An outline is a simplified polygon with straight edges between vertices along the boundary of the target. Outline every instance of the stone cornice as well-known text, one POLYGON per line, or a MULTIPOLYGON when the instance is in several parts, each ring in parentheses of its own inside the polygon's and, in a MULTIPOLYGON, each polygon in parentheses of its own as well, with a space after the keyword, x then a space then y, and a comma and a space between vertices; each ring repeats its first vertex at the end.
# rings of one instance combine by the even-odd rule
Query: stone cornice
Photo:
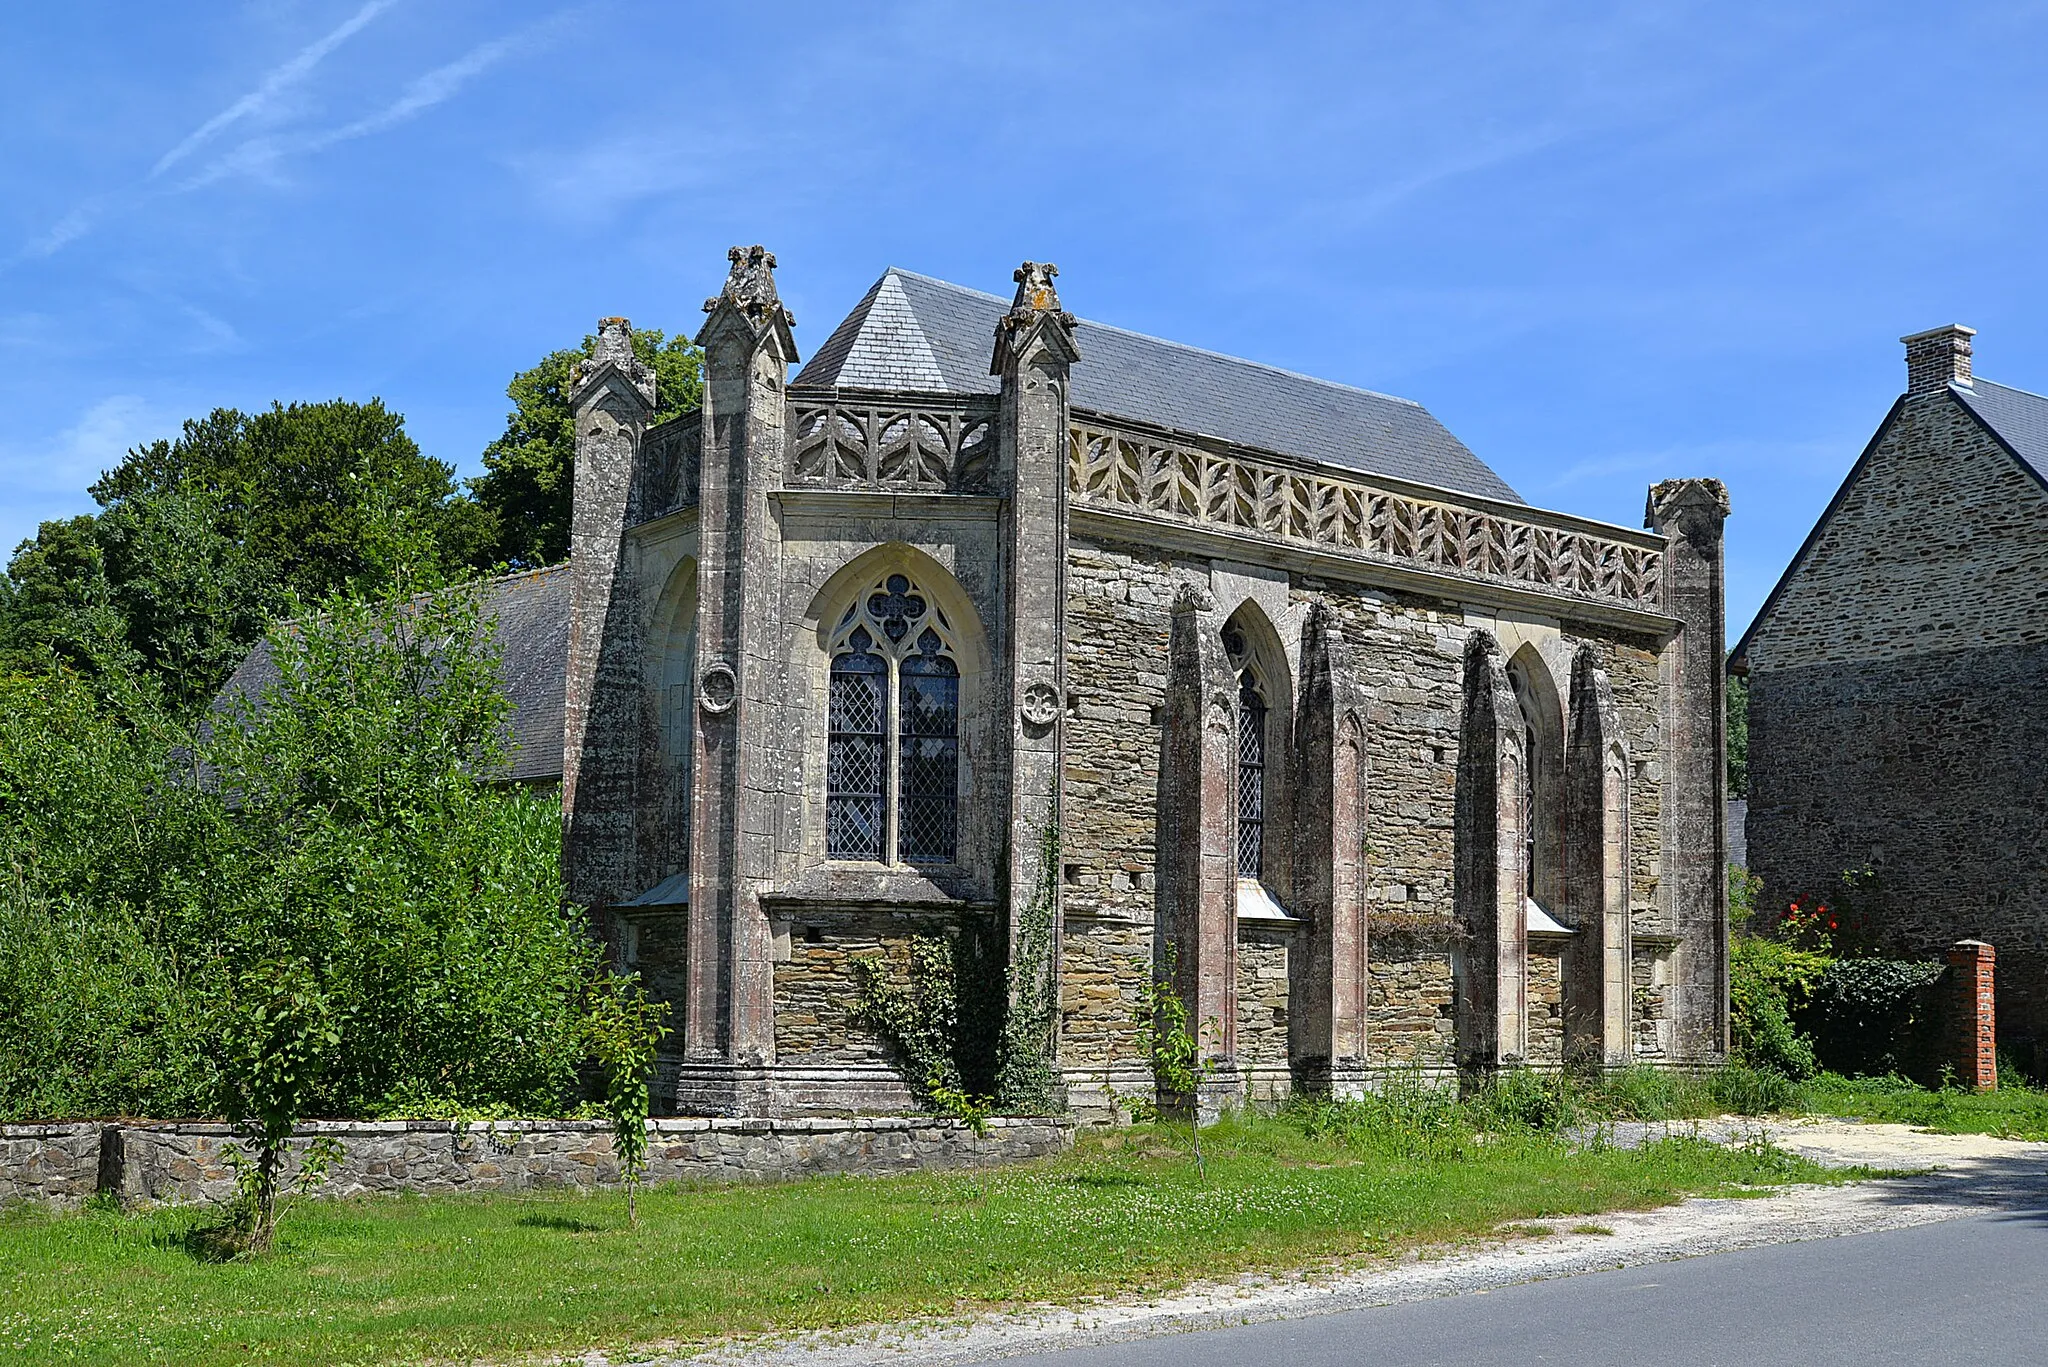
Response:
POLYGON ((1193 534, 1267 548, 1249 558, 1279 566, 1288 553, 1332 558, 1362 567, 1339 577, 1412 584, 1435 594, 1581 617, 1628 618, 1640 629, 1668 631, 1672 620, 1660 609, 1666 538, 1558 517, 1530 508, 1456 496, 1418 497, 1346 471, 1284 464, 1243 453, 1193 448, 1110 426, 1076 423, 1070 434, 1068 484, 1074 516, 1122 516, 1157 528, 1143 542, 1193 534))
POLYGON ((908 492, 865 489, 787 488, 771 492, 770 496, 785 514, 830 519, 851 516, 873 516, 961 522, 995 522, 1005 501, 995 496, 908 492))
POLYGON ((1287 542, 1227 527, 1170 522, 1141 511, 1108 509, 1077 503, 1070 509, 1070 523, 1076 532, 1104 540, 1287 569, 1338 581, 1430 596, 1458 604, 1537 613, 1547 617, 1600 624, 1668 639, 1680 624, 1667 614, 1584 598, 1566 597, 1496 581, 1410 568, 1341 551, 1287 542))

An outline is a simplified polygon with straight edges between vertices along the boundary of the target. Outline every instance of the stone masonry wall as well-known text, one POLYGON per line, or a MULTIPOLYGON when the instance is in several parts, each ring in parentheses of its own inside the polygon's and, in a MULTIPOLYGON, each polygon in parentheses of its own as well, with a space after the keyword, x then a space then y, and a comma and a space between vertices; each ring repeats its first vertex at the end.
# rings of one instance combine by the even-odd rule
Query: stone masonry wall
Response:
POLYGON ((1998 952, 1997 1014, 2001 1042, 2031 1042, 2039 1067, 2048 1066, 2048 818, 2048 644, 1928 654, 1842 665, 1751 673, 1751 795, 1748 820, 1750 870, 1763 881, 1766 910, 1803 895, 1837 896, 1843 871, 1869 867, 1877 874, 1877 897, 1868 906, 1882 936, 1910 957, 1932 957, 1965 937, 1990 941, 1998 952))
POLYGON ((879 1062, 886 1054, 877 1033, 853 1021, 858 999, 855 961, 881 958, 885 980, 899 987, 909 985, 913 937, 926 936, 952 937, 957 930, 945 915, 833 911, 807 908, 799 921, 787 923, 775 953, 776 1050, 779 1062, 879 1062))
POLYGON ((2003 451, 1954 397, 1945 391, 1908 401, 1880 437, 1812 545, 1795 565, 1745 651, 1752 676, 1831 663, 1857 663, 1988 647, 2048 644, 2048 492, 2003 451))
MULTIPOLYGON (((1006 1162, 1056 1153, 1071 1143, 1072 1125, 1052 1120, 992 1120, 986 1137, 977 1140, 965 1126, 931 1117, 785 1120, 665 1119, 650 1121, 646 1181, 764 1181, 827 1173, 875 1174, 1006 1162)), ((295 1146, 322 1135, 340 1139, 344 1155, 317 1193, 325 1198, 396 1192, 443 1193, 613 1187, 621 1181, 608 1124, 596 1121, 524 1121, 469 1125, 432 1121, 320 1122, 301 1127, 295 1146)), ((127 1204, 221 1200, 233 1192, 233 1175, 221 1156, 233 1138, 226 1124, 107 1125, 88 1123, 0 1126, 0 1205, 17 1202, 69 1207, 102 1190, 127 1204)))
POLYGON ((1239 1063, 1246 1066, 1273 1065, 1284 1068, 1289 1064, 1289 957, 1293 934, 1240 928, 1237 963, 1237 1039, 1239 1063))
POLYGON ((1541 1067, 1560 1066, 1563 1061, 1563 996, 1559 947, 1554 945, 1533 946, 1528 956, 1528 1063, 1541 1067))
POLYGON ((1452 1066, 1455 1057, 1452 966, 1450 952, 1383 948, 1372 951, 1368 964, 1369 1057, 1376 1066, 1435 1068, 1452 1066))
POLYGON ((2001 1042, 2034 1047, 2037 1069, 2048 1063, 2048 775, 2048 495, 1944 388, 1903 401, 1749 639, 1751 792, 1747 820, 1749 869, 1763 880, 1766 909, 1802 894, 1836 895, 1843 871, 1870 867, 1878 875, 1877 929, 1903 953, 1924 958, 1965 937, 1991 941, 1999 952, 1997 1015, 2001 1042))
MULTIPOLYGON (((1061 1058, 1073 1086, 1107 1068, 1140 1070, 1128 1021, 1139 981, 1128 960, 1152 956, 1154 828, 1170 611, 1176 579, 1209 581, 1208 560, 1075 537, 1069 554, 1068 743, 1062 876, 1066 921, 1061 1058)), ((1441 942, 1451 932, 1454 800, 1463 649, 1472 627, 1458 604, 1296 576, 1288 588, 1289 619, 1273 623, 1284 640, 1311 599, 1328 603, 1370 694, 1366 819, 1369 968, 1368 1065, 1442 1065, 1452 1058, 1449 952, 1400 947, 1441 942), (1375 932, 1393 934, 1384 949, 1375 932)), ((1667 928, 1658 886, 1661 861, 1661 688, 1657 640, 1564 620, 1553 626, 1558 691, 1568 691, 1570 652, 1591 643, 1609 676, 1629 751, 1630 895, 1638 930, 1653 933, 1667 928)), ((1285 1062, 1285 1031, 1275 1028, 1261 948, 1240 937, 1239 1043, 1246 1067, 1285 1062)), ((1558 996, 1552 957, 1550 999, 1558 996)))

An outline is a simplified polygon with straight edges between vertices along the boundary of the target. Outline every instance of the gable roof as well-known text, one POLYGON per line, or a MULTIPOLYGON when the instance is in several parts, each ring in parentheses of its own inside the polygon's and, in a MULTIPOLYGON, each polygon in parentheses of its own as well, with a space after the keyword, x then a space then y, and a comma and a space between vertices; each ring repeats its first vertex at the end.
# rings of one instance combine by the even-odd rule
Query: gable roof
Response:
POLYGON ((2048 397, 1979 379, 1968 387, 1951 383, 1950 392, 2041 481, 2048 486, 2048 397))
MULTIPOLYGON (((1523 502, 1515 491, 1418 403, 1083 320, 1075 328, 1082 359, 1072 369, 1071 400, 1074 408, 1501 501, 1523 502)), ((997 324, 1011 305, 1000 297, 891 267, 839 325, 797 376, 793 384, 971 395, 999 393, 999 378, 988 373, 997 324)))
MULTIPOLYGON (((567 564, 495 578, 482 584, 482 615, 496 622, 496 641, 501 657, 502 690, 513 705, 510 728, 514 748, 507 778, 516 782, 559 778, 562 772, 571 579, 567 564)), ((257 643, 221 690, 220 697, 239 696, 258 698, 281 678, 266 639, 257 643)))
MULTIPOLYGON (((1945 386, 1950 398, 1968 411, 2025 471, 2048 488, 2048 397, 1977 378, 1970 386, 1952 382, 1945 386)), ((1898 397, 1789 562, 1727 658, 1728 666, 1747 668, 1746 654, 1753 640, 1858 479, 1905 404, 1907 395, 1898 397)))

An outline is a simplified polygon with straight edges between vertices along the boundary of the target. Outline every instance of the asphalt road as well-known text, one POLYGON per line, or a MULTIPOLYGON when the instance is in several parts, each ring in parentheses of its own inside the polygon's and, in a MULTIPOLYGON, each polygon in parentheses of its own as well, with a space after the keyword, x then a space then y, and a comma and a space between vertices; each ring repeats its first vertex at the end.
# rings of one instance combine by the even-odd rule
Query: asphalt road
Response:
POLYGON ((1003 1360, 1007 1364, 1077 1367, 1456 1367, 1554 1362, 1579 1367, 1748 1367, 1752 1364, 2048 1366, 2048 1204, 2037 1205, 1882 1232, 1776 1245, 1391 1306, 1003 1360))

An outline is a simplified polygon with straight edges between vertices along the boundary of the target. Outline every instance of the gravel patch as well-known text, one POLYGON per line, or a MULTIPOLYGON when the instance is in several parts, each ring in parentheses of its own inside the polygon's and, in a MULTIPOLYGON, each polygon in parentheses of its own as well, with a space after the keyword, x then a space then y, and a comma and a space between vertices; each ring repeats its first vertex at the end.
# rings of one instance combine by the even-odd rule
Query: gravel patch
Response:
POLYGON ((876 1363, 942 1367, 1169 1334, 1376 1307, 1772 1244, 1881 1231, 2017 1207, 2048 1207, 2048 1145, 1974 1136, 1931 1135, 1902 1126, 1833 1121, 1759 1122, 1731 1120, 1609 1126, 1607 1142, 1632 1146, 1668 1133, 1693 1133, 1733 1144, 1761 1138, 1826 1165, 1905 1170, 1912 1175, 1828 1187, 1792 1186, 1749 1199, 1693 1199, 1655 1210, 1524 1223, 1520 1237, 1486 1245, 1417 1252, 1370 1266, 1198 1283, 1171 1295, 1070 1307, 1043 1307, 955 1322, 889 1325, 752 1340, 684 1354, 588 1355, 574 1360, 591 1367, 637 1362, 657 1367, 862 1367, 876 1363))

